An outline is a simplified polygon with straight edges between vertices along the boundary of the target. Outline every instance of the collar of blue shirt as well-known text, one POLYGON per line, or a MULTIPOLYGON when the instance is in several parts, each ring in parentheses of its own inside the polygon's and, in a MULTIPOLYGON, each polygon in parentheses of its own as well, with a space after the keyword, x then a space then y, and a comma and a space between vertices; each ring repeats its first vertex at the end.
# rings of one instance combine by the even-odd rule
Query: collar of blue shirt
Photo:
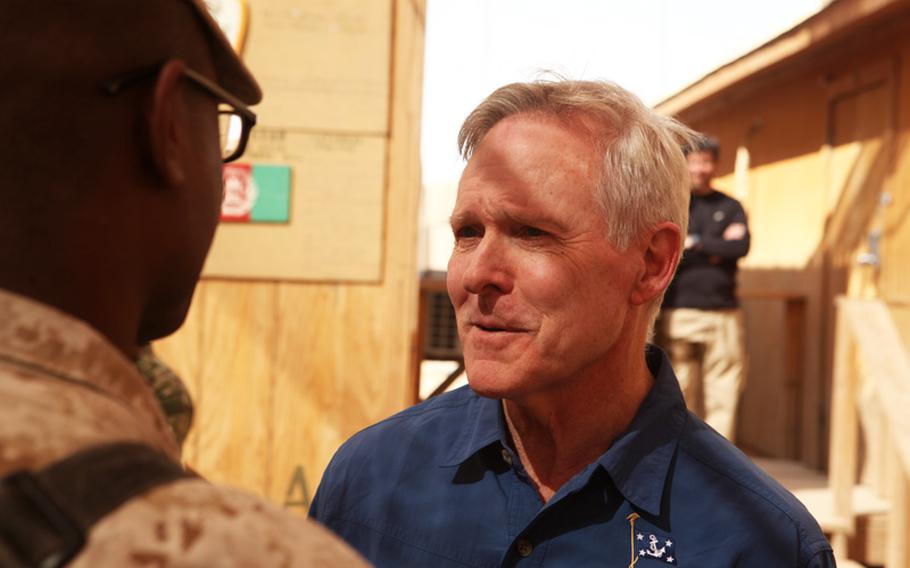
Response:
MULTIPOLYGON (((630 426, 595 463, 606 471, 623 497, 637 508, 654 515, 659 515, 668 475, 687 416, 685 404, 676 378, 665 353, 654 346, 648 346, 646 353, 648 365, 655 378, 654 386, 644 400, 630 426)), ((507 434, 499 399, 474 398, 462 434, 441 465, 455 468, 480 451, 495 443, 507 448, 507 434)), ((563 489, 569 490, 585 486, 598 468, 593 464, 567 483, 563 489)))

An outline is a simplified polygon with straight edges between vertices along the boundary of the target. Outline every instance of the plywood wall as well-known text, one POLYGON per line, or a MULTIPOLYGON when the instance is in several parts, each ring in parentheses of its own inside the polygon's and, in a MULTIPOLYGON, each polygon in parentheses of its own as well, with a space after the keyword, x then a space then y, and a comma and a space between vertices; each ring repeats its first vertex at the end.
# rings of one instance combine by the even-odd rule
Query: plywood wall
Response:
POLYGON ((875 41, 846 42, 777 70, 772 77, 758 77, 721 101, 695 108, 679 117, 697 129, 718 136, 723 148, 717 187, 741 199, 749 215, 753 238, 751 252, 741 265, 740 287, 747 316, 747 332, 751 337, 748 381, 742 404, 739 440, 747 447, 772 456, 796 457, 822 467, 826 462, 833 323, 832 300, 836 294, 874 295, 890 301, 895 310, 910 311, 910 149, 906 144, 910 130, 910 100, 905 93, 910 81, 910 40, 893 29, 875 41), (883 229, 881 268, 862 266, 856 262, 858 253, 867 252, 869 232, 883 229), (786 371, 787 345, 798 344, 802 352, 797 388, 786 371), (800 298, 805 301, 804 321, 795 327, 786 317, 785 303, 800 298), (883 209, 878 206, 883 192, 891 196, 892 204, 883 209), (773 333, 784 341, 768 340, 773 333), (736 167, 738 148, 740 171, 736 167), (769 423, 785 426, 768 428, 769 423))
POLYGON ((291 222, 286 224, 222 224, 203 272, 208 276, 284 280, 380 282, 382 277, 384 204, 388 156, 393 37, 393 3, 389 0, 364 2, 360 0, 256 0, 249 3, 250 25, 243 57, 263 86, 265 97, 257 108, 258 122, 243 161, 291 167, 291 222))
MULTIPOLYGON (((187 380, 197 405, 195 424, 185 447, 187 463, 212 480, 240 486, 303 513, 324 468, 336 448, 354 432, 408 405, 411 389, 417 293, 416 246, 419 185, 419 129, 422 70, 424 3, 420 0, 369 1, 323 2, 312 0, 252 0, 249 41, 250 67, 261 79, 266 95, 261 111, 265 128, 251 143, 249 155, 256 159, 274 158, 268 147, 276 132, 286 132, 280 150, 298 156, 307 170, 297 180, 320 178, 323 201, 302 199, 291 224, 320 241, 319 251, 301 254, 312 243, 270 235, 275 245, 267 252, 233 246, 223 235, 216 240, 214 257, 228 263, 233 255, 267 254, 308 265, 309 275, 330 274, 327 278, 224 279, 207 275, 199 285, 186 325, 175 335, 156 345, 157 352, 187 380), (380 148, 359 154, 341 150, 344 158, 365 172, 381 171, 377 179, 353 179, 335 163, 327 144, 340 140, 380 148), (377 33, 387 38, 387 49, 363 50, 377 33), (366 78, 355 85, 343 79, 352 74, 366 78), (302 96, 289 96, 288 84, 302 96), (368 242, 369 250, 349 241, 368 242), (281 15, 295 14, 291 20, 282 22, 281 15), (269 99, 273 87, 280 95, 269 99), (383 104, 374 103, 379 92, 383 104)), ((308 189, 295 184, 294 191, 309 197, 308 189)))

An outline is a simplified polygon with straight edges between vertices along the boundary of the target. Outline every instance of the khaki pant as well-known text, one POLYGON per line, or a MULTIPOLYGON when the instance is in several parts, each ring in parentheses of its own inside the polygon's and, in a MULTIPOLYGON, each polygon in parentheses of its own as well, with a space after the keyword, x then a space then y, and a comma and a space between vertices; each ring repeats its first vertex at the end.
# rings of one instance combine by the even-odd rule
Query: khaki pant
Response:
POLYGON ((704 310, 684 308, 665 309, 660 316, 658 332, 658 343, 668 352, 688 408, 732 442, 735 436, 737 406, 744 384, 746 359, 745 354, 742 312, 738 309, 720 310, 704 310))

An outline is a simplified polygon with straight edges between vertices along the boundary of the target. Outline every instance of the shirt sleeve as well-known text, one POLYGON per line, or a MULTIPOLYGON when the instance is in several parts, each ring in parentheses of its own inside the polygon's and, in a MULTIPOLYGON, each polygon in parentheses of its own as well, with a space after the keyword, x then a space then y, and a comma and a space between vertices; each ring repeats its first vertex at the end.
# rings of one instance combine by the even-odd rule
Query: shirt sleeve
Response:
POLYGON ((733 240, 726 240, 721 237, 703 236, 698 248, 699 252, 709 256, 718 256, 726 260, 734 260, 745 256, 748 252, 750 248, 751 236, 749 231, 747 217, 740 203, 733 201, 733 211, 729 221, 726 226, 728 226, 738 223, 745 225, 746 229, 745 234, 742 238, 733 240))
POLYGON ((823 550, 814 555, 805 566, 805 568, 836 568, 836 562, 832 551, 830 549, 826 550, 823 550))
POLYGON ((327 468, 322 478, 312 499, 308 513, 309 518, 317 521, 326 526, 327 519, 326 518, 325 504, 326 494, 332 492, 331 488, 332 480, 330 473, 331 469, 327 468))
POLYGON ((343 464, 347 462, 343 457, 347 443, 335 453, 326 468, 312 499, 308 513, 309 518, 314 520, 333 531, 338 532, 339 527, 334 523, 338 522, 338 512, 344 510, 344 490, 347 482, 346 477, 347 468, 343 464))
POLYGON ((308 513, 308 517, 315 520, 319 520, 319 513, 320 509, 319 507, 320 495, 319 491, 322 485, 321 482, 311 502, 310 507, 308 513))

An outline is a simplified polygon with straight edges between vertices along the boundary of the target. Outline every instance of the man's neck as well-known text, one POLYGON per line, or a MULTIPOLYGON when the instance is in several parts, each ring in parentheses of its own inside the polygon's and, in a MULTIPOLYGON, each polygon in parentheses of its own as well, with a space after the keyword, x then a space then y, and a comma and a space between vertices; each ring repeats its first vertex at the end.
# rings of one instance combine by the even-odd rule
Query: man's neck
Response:
POLYGON ((0 273, 0 287, 57 309, 90 325, 104 336, 128 358, 132 358, 137 354, 136 331, 138 324, 138 309, 132 309, 135 304, 134 299, 126 292, 132 288, 109 282, 103 289, 96 285, 82 285, 77 274, 70 271, 57 271, 56 276, 51 273, 30 273, 25 269, 15 275, 0 273), (65 285, 59 281, 61 273, 69 276, 65 285))
POLYGON ((593 380, 573 382, 567 381, 572 387, 544 395, 533 401, 504 400, 503 405, 507 426, 515 449, 544 502, 548 501, 565 483, 607 451, 617 437, 628 428, 638 409, 653 384, 654 379, 646 365, 642 349, 636 360, 603 372, 593 380))
POLYGON ((714 193, 715 190, 710 186, 703 187, 691 187, 691 193, 693 196, 704 197, 714 193))

